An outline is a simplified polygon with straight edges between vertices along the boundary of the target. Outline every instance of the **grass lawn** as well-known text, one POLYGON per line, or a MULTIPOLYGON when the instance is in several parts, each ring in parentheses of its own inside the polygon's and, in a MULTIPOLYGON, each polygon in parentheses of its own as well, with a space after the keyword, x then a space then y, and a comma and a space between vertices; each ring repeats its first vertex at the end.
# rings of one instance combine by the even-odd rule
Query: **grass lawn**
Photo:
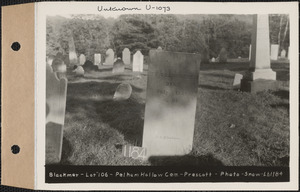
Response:
POLYGON ((236 166, 288 166, 289 162, 289 64, 283 63, 272 63, 272 69, 276 71, 280 89, 276 91, 266 91, 253 94, 238 91, 232 85, 235 73, 244 74, 249 64, 245 62, 233 62, 225 64, 216 63, 206 64, 201 64, 198 91, 198 97, 193 148, 192 152, 185 156, 153 159, 143 162, 122 156, 122 144, 141 145, 144 117, 146 93, 147 71, 147 65, 144 65, 144 73, 140 76, 131 72, 131 66, 127 66, 124 74, 111 74, 111 67, 102 67, 100 71, 87 74, 83 77, 76 77, 68 71, 68 86, 62 160, 61 164, 82 165, 186 165, 213 166, 217 165, 236 166), (112 97, 116 88, 122 82, 131 83, 133 91, 131 98, 125 101, 113 101, 112 97))

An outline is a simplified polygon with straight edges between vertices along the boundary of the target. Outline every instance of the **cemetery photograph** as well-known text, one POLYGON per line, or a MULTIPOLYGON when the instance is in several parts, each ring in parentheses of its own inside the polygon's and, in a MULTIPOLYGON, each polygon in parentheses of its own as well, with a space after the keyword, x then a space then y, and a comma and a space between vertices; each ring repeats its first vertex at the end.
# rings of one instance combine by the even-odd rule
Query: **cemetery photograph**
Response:
POLYGON ((284 14, 255 15, 213 14, 209 15, 201 14, 180 15, 174 14, 125 14, 114 17, 105 17, 101 15, 80 14, 47 16, 46 23, 46 126, 46 160, 45 164, 73 165, 146 166, 197 166, 201 167, 234 166, 276 166, 289 167, 290 149, 290 84, 290 63, 289 59, 290 29, 289 16, 284 14))

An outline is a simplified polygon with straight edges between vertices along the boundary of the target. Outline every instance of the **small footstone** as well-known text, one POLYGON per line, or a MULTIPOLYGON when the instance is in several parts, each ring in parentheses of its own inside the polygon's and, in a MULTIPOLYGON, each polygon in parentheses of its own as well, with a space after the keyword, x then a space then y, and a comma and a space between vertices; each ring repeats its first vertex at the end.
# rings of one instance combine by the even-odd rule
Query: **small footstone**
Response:
POLYGON ((117 88, 113 97, 114 100, 118 100, 118 101, 122 100, 126 100, 130 98, 132 92, 132 88, 130 84, 126 83, 121 83, 123 84, 120 84, 117 88))

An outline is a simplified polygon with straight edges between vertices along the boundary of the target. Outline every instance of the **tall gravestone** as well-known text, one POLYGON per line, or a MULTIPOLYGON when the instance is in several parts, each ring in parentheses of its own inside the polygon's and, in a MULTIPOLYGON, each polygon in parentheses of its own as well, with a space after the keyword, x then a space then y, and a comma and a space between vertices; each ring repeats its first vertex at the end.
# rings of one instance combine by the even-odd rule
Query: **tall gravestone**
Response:
POLYGON ((94 54, 94 65, 98 65, 97 66, 101 65, 101 54, 97 53, 99 54, 94 54))
POLYGON ((112 49, 108 49, 106 52, 105 63, 105 65, 113 65, 114 61, 114 51, 112 49))
POLYGON ((241 82, 241 91, 249 91, 254 93, 260 91, 267 89, 276 89, 276 74, 271 68, 270 57, 269 34, 269 15, 262 15, 254 15, 253 18, 252 43, 251 41, 252 48, 251 53, 251 59, 250 63, 249 70, 244 77, 241 82))
POLYGON ((86 59, 85 55, 81 54, 79 58, 80 61, 79 64, 82 65, 85 63, 86 59))
POLYGON ((131 55, 130 50, 128 48, 124 48, 124 50, 122 52, 122 59, 125 65, 129 65, 131 62, 131 57, 130 59, 131 55))
POLYGON ((148 72, 147 91, 143 137, 143 147, 146 148, 147 154, 147 159, 151 156, 167 156, 184 155, 188 153, 192 150, 193 139, 197 97, 199 69, 201 56, 197 54, 181 53, 152 50, 149 52, 150 62, 148 72))
POLYGON ((63 135, 63 131, 65 116, 66 103, 67 83, 67 79, 65 78, 58 79, 55 73, 53 72, 51 67, 47 64, 46 71, 46 164, 56 163, 60 162, 61 158, 62 149, 63 135))
POLYGON ((277 44, 271 44, 271 60, 277 60, 278 58, 279 45, 277 44))
POLYGON ((251 59, 251 43, 249 46, 249 62, 251 59))
POLYGON ((76 52, 74 40, 72 35, 71 34, 69 41, 69 61, 72 66, 75 65, 79 64, 78 63, 78 60, 76 52))
POLYGON ((144 58, 143 54, 139 51, 138 51, 133 55, 133 59, 132 70, 134 72, 143 72, 143 66, 144 58))

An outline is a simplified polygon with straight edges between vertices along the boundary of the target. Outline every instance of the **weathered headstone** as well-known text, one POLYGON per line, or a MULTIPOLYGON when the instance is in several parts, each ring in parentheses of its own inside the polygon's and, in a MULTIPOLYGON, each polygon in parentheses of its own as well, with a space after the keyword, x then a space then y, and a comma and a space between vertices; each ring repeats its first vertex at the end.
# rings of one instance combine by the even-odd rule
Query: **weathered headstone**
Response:
POLYGON ((151 65, 149 64, 147 86, 147 90, 144 127, 143 136, 143 143, 142 147, 146 148, 147 152, 147 157, 154 156, 171 156, 188 154, 192 149, 194 129, 195 118, 197 98, 198 84, 199 69, 201 57, 199 54, 180 53, 152 50, 149 53, 151 65))
POLYGON ((235 74, 233 84, 234 87, 239 86, 240 86, 242 78, 243 78, 243 75, 241 74, 235 74))
POLYGON ((106 52, 105 63, 103 64, 108 65, 113 65, 114 61, 114 51, 112 49, 108 49, 106 52))
POLYGON ((216 58, 215 60, 214 56, 211 60, 211 62, 216 62, 216 58))
POLYGON ((76 52, 75 45, 73 37, 73 35, 70 35, 69 44, 69 60, 71 65, 74 66, 72 65, 76 65, 78 64, 78 60, 76 52))
POLYGON ((101 54, 97 53, 99 54, 94 54, 94 65, 98 65, 97 66, 101 65, 101 54))
POLYGON ((85 72, 98 71, 98 66, 95 66, 90 60, 86 60, 86 62, 82 66, 85 72))
POLYGON ((123 83, 119 85, 116 90, 114 94, 113 99, 116 100, 120 101, 122 100, 126 100, 130 98, 132 92, 132 88, 130 84, 126 83, 123 83))
POLYGON ((57 77, 48 64, 46 67, 46 164, 57 163, 61 160, 62 145, 63 137, 63 131, 65 116, 66 101, 67 85, 67 79, 65 78, 58 79, 57 77))
POLYGON ((143 72, 143 64, 144 58, 143 54, 139 51, 137 51, 133 56, 133 60, 132 71, 135 72, 143 72))
POLYGON ((158 50, 162 50, 162 47, 159 46, 157 49, 158 50))
POLYGON ((47 58, 47 64, 51 66, 53 61, 55 58, 55 56, 51 55, 50 54, 47 58))
POLYGON ((82 66, 76 66, 75 64, 73 72, 75 72, 76 76, 84 76, 84 70, 82 66))
POLYGON ((125 65, 123 61, 121 60, 123 59, 118 58, 114 63, 112 71, 112 73, 123 73, 125 69, 125 65))
POLYGON ((131 54, 129 49, 128 48, 124 48, 124 50, 122 52, 122 59, 125 65, 127 65, 131 63, 131 54))
POLYGON ((279 45, 277 44, 271 44, 271 60, 277 60, 278 58, 279 45))
POLYGON ((79 58, 80 61, 79 64, 82 65, 85 63, 86 59, 85 55, 81 54, 79 58))
POLYGON ((251 51, 252 47, 251 49, 251 43, 249 46, 249 60, 251 60, 251 51))
POLYGON ((284 48, 281 52, 280 57, 282 58, 286 58, 286 50, 284 48))
POLYGON ((253 93, 264 90, 269 89, 276 89, 277 85, 276 84, 276 73, 271 68, 270 56, 269 35, 269 17, 267 14, 263 15, 259 14, 253 16, 253 22, 252 39, 251 43, 252 47, 251 54, 251 59, 249 69, 244 77, 241 82, 241 91, 248 91, 253 93))
POLYGON ((219 57, 219 62, 227 62, 227 52, 225 48, 223 47, 220 52, 219 57))

